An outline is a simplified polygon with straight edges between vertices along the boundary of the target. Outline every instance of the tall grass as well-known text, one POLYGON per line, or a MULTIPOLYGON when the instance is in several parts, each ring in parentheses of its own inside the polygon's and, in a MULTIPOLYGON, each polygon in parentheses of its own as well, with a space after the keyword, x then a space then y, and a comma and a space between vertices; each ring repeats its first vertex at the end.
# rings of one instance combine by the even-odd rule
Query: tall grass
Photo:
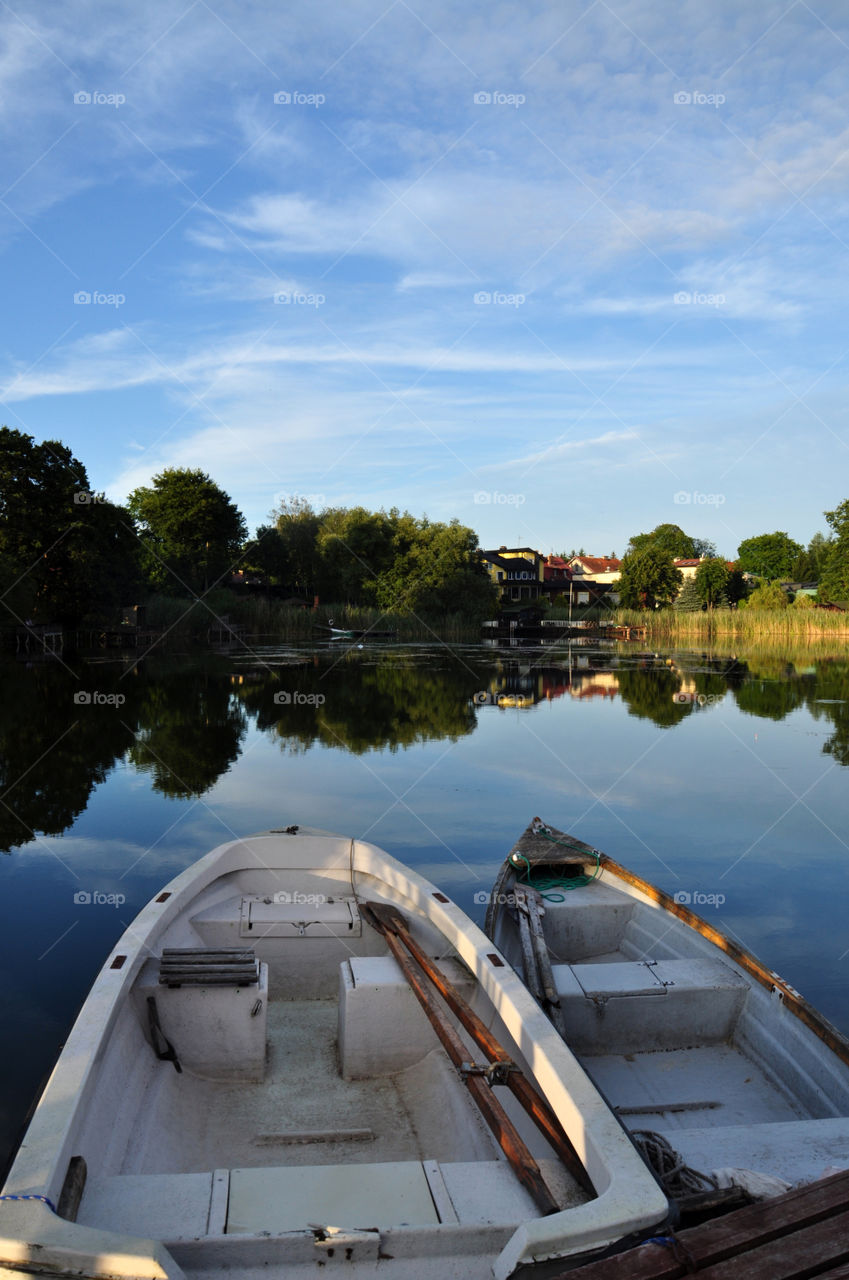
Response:
POLYGON ((479 624, 460 614, 424 618, 381 612, 375 608, 353 606, 342 603, 323 605, 315 610, 288 606, 279 601, 262 597, 240 597, 227 590, 210 592, 202 601, 193 602, 162 596, 152 597, 147 604, 147 625, 167 633, 167 643, 207 644, 219 632, 224 618, 244 630, 244 638, 248 643, 260 645, 328 638, 330 622, 337 628, 371 631, 395 631, 399 640, 466 641, 478 639, 481 634, 479 624))
POLYGON ((849 614, 815 610, 788 609, 768 610, 746 609, 688 613, 665 609, 654 612, 622 609, 617 611, 616 622, 647 627, 647 636, 651 639, 670 643, 682 640, 708 641, 715 639, 742 641, 753 643, 766 639, 849 639, 849 614))

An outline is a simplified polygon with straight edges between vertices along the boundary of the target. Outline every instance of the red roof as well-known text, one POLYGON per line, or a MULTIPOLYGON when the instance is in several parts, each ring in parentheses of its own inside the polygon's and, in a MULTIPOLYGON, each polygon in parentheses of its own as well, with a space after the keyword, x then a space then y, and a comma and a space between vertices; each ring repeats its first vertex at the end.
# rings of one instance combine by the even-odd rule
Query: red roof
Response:
POLYGON ((698 567, 702 561, 698 558, 678 558, 674 560, 674 565, 679 568, 688 567, 698 567))
POLYGON ((617 558, 598 557, 586 556, 575 556, 572 561, 580 562, 589 572, 594 573, 610 572, 618 570, 621 565, 621 561, 617 558))

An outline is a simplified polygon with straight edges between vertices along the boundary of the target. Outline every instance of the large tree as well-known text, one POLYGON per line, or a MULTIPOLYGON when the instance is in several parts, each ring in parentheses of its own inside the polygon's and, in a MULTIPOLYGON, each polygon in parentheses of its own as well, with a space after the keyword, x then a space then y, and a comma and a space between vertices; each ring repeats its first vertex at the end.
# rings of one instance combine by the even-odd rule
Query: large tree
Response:
POLYGON ((824 513, 834 535, 828 549, 818 588, 818 595, 822 600, 834 602, 849 602, 849 498, 840 503, 837 509, 824 513))
POLYGON ((695 576, 696 589, 701 600, 711 609, 720 604, 727 602, 727 591, 729 579, 729 572, 725 561, 720 558, 711 558, 703 560, 698 569, 695 576))
POLYGON ((770 534, 763 534, 745 540, 739 545, 737 566, 741 571, 750 573, 769 580, 782 579, 791 579, 794 563, 803 549, 800 544, 796 542, 785 532, 775 532, 770 534))
POLYGON ((63 443, 50 440, 37 444, 30 435, 6 427, 0 428, 0 592, 5 612, 2 621, 60 622, 73 626, 87 614, 129 601, 137 586, 137 544, 131 519, 127 511, 90 492, 86 468, 63 443))
POLYGON ((629 551, 641 551, 651 547, 663 552, 671 558, 695 558, 697 553, 695 540, 685 533, 677 524, 663 523, 650 532, 632 536, 629 546, 629 551))
POLYGON ((168 468, 153 478, 152 487, 140 487, 129 496, 129 510, 139 525, 147 576, 152 585, 168 594, 200 593, 217 584, 236 568, 247 530, 243 517, 228 495, 201 469, 168 468))
POLYGON ((681 587, 683 576, 673 563, 673 556, 659 547, 650 545, 629 553, 622 560, 620 577, 617 588, 621 604, 627 608, 641 608, 652 609, 658 606, 671 603, 681 587))

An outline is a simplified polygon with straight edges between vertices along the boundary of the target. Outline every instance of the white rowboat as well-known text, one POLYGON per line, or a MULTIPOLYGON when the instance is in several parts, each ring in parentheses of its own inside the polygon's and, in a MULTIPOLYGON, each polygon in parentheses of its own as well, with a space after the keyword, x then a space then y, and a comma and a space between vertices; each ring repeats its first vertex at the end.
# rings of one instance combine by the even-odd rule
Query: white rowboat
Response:
POLYGON ((510 853, 498 877, 487 914, 486 931, 500 951, 517 968, 601 1092, 644 1150, 672 1152, 671 1161, 708 1175, 702 1190, 732 1185, 754 1191, 800 1185, 849 1166, 849 1042, 780 977, 677 900, 659 890, 593 848, 535 819, 510 853))
POLYGON ((540 1262, 583 1260, 666 1218, 667 1200, 600 1095, 517 976, 481 931, 433 885, 370 843, 291 827, 226 843, 183 872, 145 907, 105 961, 38 1104, 0 1199, 0 1265, 34 1274, 203 1280, 316 1275, 341 1264, 349 1275, 405 1280, 503 1280, 540 1262))

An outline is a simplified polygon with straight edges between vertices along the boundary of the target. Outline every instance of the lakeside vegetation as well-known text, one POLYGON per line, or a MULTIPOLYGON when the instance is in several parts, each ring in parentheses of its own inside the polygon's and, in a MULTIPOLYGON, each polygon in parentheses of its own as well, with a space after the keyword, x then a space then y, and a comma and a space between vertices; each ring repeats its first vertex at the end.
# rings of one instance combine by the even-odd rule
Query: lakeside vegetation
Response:
POLYGON ((798 609, 790 607, 781 609, 729 609, 690 613, 669 609, 656 610, 652 613, 644 610, 618 609, 613 616, 618 624, 645 627, 648 638, 659 643, 698 642, 721 639, 750 644, 766 639, 784 640, 827 639, 849 639, 849 614, 815 609, 798 609))

